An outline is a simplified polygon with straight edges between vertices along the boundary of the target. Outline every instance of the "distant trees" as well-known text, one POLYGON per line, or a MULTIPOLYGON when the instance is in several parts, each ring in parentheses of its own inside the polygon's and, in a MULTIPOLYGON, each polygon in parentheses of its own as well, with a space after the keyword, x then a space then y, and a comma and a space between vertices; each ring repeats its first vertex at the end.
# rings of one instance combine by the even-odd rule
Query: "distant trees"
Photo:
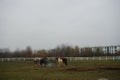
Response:
POLYGON ((33 55, 32 48, 29 46, 27 46, 25 50, 25 56, 28 57, 32 57, 33 55))
POLYGON ((33 52, 31 47, 29 46, 27 46, 25 50, 21 50, 17 49, 16 50, 12 52, 8 49, 7 48, 3 49, 0 49, 0 56, 1 58, 14 57, 33 57, 33 52))
POLYGON ((14 57, 24 57, 22 56, 26 57, 24 55, 24 51, 19 51, 21 50, 17 49, 12 53, 11 52, 13 58, 14 57))
POLYGON ((79 54, 79 47, 77 46, 74 48, 70 46, 66 45, 60 45, 62 46, 58 46, 54 49, 48 51, 48 55, 49 54, 48 56, 63 56, 63 57, 68 56, 66 57, 70 56, 68 57, 77 56, 76 54, 79 54))
POLYGON ((4 49, 0 49, 0 57, 4 57, 2 58, 7 57, 11 57, 11 56, 10 52, 8 48, 2 48, 4 49))
POLYGON ((86 56, 84 57, 88 56, 92 56, 93 54, 92 53, 92 49, 88 47, 84 48, 81 48, 81 56, 86 56))
POLYGON ((45 50, 41 50, 37 51, 37 56, 40 57, 46 57, 46 53, 47 54, 45 50))
POLYGON ((118 52, 117 50, 115 54, 105 53, 102 51, 102 48, 97 48, 99 47, 94 48, 94 51, 93 49, 89 47, 81 48, 78 46, 72 47, 72 46, 61 44, 63 45, 60 45, 53 49, 47 50, 42 50, 44 49, 40 50, 31 50, 33 49, 29 46, 28 46, 23 50, 16 49, 15 51, 11 52, 8 48, 0 49, 0 56, 1 58, 14 57, 55 57, 59 56, 64 57, 78 57, 82 56, 86 57, 91 56, 115 56, 119 55, 120 57, 120 49, 118 52))

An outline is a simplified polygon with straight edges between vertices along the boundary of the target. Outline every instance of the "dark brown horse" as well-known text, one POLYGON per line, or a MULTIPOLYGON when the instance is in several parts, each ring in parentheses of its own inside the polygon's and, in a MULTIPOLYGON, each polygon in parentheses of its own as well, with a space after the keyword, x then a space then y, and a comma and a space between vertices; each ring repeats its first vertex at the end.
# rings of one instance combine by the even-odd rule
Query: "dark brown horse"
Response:
POLYGON ((47 64, 47 58, 45 57, 43 58, 34 58, 34 64, 40 63, 41 66, 46 66, 47 64))
POLYGON ((47 65, 47 58, 45 57, 41 59, 40 60, 40 65, 45 66, 47 65))

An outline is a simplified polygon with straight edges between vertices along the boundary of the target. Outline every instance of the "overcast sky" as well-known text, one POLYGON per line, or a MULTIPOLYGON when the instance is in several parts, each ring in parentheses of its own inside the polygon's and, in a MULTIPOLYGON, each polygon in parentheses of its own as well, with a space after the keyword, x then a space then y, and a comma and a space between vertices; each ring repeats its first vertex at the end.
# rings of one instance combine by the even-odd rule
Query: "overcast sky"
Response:
POLYGON ((50 49, 54 48, 59 45, 64 44, 73 46, 77 45, 81 47, 90 46, 97 46, 116 45, 120 45, 120 0, 0 0, 0 48, 4 48, 17 49, 15 48, 23 49, 27 46, 31 46, 34 49, 50 49))

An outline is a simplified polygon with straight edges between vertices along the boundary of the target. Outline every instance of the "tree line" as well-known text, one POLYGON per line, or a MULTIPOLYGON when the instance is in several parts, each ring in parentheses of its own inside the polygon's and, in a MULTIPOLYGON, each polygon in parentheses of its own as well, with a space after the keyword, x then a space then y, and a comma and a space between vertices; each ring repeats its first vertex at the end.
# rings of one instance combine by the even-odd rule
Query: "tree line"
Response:
POLYGON ((31 50, 33 49, 29 46, 28 46, 23 50, 16 49, 16 50, 12 52, 8 49, 0 49, 0 58, 16 57, 55 57, 59 56, 64 57, 85 57, 100 56, 117 56, 119 55, 120 57, 120 51, 118 51, 118 52, 114 54, 108 53, 105 54, 105 53, 99 50, 99 48, 95 51, 94 52, 90 49, 92 48, 85 48, 83 51, 81 47, 80 49, 79 46, 71 47, 73 46, 63 45, 59 45, 61 46, 57 46, 56 48, 48 50, 43 49, 41 50, 31 50))

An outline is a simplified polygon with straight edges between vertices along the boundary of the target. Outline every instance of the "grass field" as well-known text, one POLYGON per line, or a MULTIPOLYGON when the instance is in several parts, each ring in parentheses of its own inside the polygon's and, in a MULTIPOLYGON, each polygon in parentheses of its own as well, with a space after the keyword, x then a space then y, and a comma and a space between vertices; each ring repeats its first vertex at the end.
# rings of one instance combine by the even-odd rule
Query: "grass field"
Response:
POLYGON ((92 60, 86 61, 88 60, 84 60, 82 61, 69 61, 67 67, 60 67, 60 68, 56 66, 52 67, 43 67, 37 64, 32 63, 34 62, 29 61, 23 62, 25 61, 17 62, 0 62, 0 80, 120 80, 120 61, 116 61, 108 60, 109 61, 101 60, 103 61, 92 60))

